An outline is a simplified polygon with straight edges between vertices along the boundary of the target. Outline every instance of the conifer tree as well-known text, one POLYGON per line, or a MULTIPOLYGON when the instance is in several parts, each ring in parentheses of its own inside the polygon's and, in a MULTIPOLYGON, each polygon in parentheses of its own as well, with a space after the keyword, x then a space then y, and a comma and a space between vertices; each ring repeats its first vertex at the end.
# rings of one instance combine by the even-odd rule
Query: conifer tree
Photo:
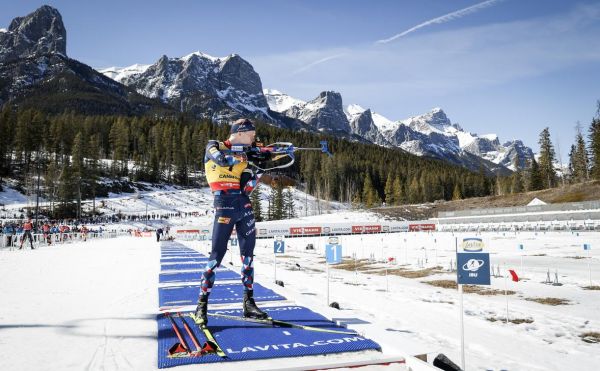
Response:
POLYGON ((581 132, 579 125, 577 127, 577 131, 574 145, 572 145, 571 150, 569 156, 570 157, 569 166, 571 173, 573 182, 582 182, 587 180, 589 175, 589 162, 588 153, 586 147, 585 141, 581 132))
POLYGON ((539 143, 540 146, 539 167, 540 176, 542 181, 542 188, 551 188, 556 186, 556 173, 554 169, 555 152, 550 137, 549 127, 545 127, 540 134, 539 143))
POLYGON ((540 168, 537 161, 532 157, 531 164, 529 170, 529 174, 528 191, 534 191, 543 189, 544 185, 540 168))
POLYGON ((257 184, 250 196, 250 198, 255 218, 256 221, 259 222, 263 221, 261 204, 260 199, 260 183, 257 183, 257 184))
POLYGON ((452 196, 452 200, 461 200, 462 198, 462 193, 460 187, 461 186, 457 183, 455 183, 452 196))
POLYGON ((384 192, 385 194, 385 201, 388 206, 396 204, 395 196, 394 191, 394 180, 392 174, 389 174, 386 181, 385 186, 384 192))
POLYGON ((403 189, 401 181, 399 176, 395 176, 392 187, 393 188, 394 202, 395 206, 403 203, 405 198, 403 193, 403 189))
POLYGON ((284 207, 285 211, 284 213, 285 217, 289 219, 294 218, 296 217, 295 212, 295 204, 293 196, 291 189, 287 189, 284 195, 284 207))
POLYGON ((600 180, 600 99, 597 103, 597 109, 596 116, 592 120, 588 133, 589 143, 590 166, 591 168, 590 173, 590 177, 595 180, 600 180))

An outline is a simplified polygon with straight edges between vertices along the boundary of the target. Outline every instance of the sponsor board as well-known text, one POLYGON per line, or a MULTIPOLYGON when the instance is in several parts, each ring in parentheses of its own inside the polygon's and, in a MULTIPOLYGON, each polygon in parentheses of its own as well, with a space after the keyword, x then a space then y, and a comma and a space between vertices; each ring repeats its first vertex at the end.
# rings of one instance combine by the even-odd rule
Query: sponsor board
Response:
POLYGON ((322 234, 322 228, 320 227, 290 227, 289 233, 292 235, 313 235, 322 234))
POLYGON ((176 230, 176 233, 200 233, 200 230, 198 229, 180 229, 176 230))
POLYGON ((462 247, 465 252, 481 252, 485 246, 485 245, 481 238, 473 237, 469 237, 467 238, 463 238, 463 240, 461 244, 462 247))
POLYGON ((409 227, 409 231, 435 231, 435 224, 427 223, 425 224, 409 224, 408 229, 409 227))

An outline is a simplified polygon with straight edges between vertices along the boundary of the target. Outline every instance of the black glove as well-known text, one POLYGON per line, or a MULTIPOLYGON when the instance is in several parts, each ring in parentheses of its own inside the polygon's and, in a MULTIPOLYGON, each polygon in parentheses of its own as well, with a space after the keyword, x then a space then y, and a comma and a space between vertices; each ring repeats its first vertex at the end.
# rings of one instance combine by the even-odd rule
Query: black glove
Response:
POLYGON ((260 163, 265 162, 270 160, 272 156, 271 152, 257 152, 251 151, 253 152, 248 152, 247 155, 248 161, 250 161, 256 163, 260 163))

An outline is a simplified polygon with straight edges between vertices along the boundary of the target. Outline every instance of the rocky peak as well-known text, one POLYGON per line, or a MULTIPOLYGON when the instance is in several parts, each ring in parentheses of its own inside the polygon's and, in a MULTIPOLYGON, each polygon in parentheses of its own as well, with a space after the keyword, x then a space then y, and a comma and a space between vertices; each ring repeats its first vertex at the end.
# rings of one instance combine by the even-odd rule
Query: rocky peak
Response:
POLYGON ((351 129, 348 119, 344 111, 341 94, 337 92, 329 91, 324 91, 319 94, 319 96, 303 105, 294 106, 284 112, 286 116, 296 118, 302 121, 320 131, 350 133, 351 129))
POLYGON ((66 55, 66 31, 60 13, 54 8, 44 5, 32 13, 26 16, 13 19, 7 31, 0 33, 0 63, 12 61, 16 59, 52 53, 58 53, 66 55))

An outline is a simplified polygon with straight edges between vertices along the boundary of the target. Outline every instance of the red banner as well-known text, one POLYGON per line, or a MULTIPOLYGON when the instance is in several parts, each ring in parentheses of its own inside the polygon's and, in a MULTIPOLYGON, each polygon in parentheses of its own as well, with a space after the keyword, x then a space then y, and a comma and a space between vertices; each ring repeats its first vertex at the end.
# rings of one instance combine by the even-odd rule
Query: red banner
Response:
POLYGON ((367 225, 369 226, 364 226, 364 229, 366 233, 380 233, 382 228, 381 225, 367 225))
POLYGON ((177 230, 176 233, 200 233, 200 230, 198 229, 179 229, 181 230, 177 230))
POLYGON ((352 233, 363 233, 364 231, 364 227, 362 226, 352 226, 352 233))
POLYGON ((435 231, 435 224, 409 224, 409 231, 435 231))
POLYGON ((322 232, 322 228, 320 227, 291 227, 290 230, 290 234, 295 235, 301 234, 302 235, 312 235, 321 234, 322 232))

